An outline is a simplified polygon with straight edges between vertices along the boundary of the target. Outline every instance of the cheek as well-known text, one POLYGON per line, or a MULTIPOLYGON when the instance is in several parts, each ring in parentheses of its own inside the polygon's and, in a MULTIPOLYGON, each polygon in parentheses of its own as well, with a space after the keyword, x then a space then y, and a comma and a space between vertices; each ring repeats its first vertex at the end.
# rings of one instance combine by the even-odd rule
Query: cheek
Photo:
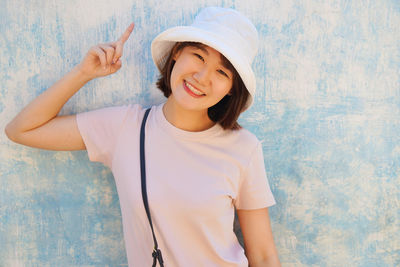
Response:
POLYGON ((179 86, 183 78, 193 72, 196 67, 194 65, 190 58, 186 57, 182 54, 177 60, 174 65, 171 72, 170 81, 170 85, 172 89, 173 87, 174 86, 179 86))
POLYGON ((175 63, 175 64, 172 69, 170 77, 170 83, 171 89, 175 87, 177 82, 177 80, 179 76, 178 73, 179 75, 179 65, 175 63))
POLYGON ((216 87, 219 95, 225 96, 226 95, 231 91, 232 87, 232 82, 230 81, 225 80, 221 80, 216 83, 217 86, 216 87))
POLYGON ((170 85, 172 89, 173 87, 174 82, 175 84, 176 76, 176 72, 173 70, 175 70, 175 66, 174 66, 171 72, 170 79, 170 85))

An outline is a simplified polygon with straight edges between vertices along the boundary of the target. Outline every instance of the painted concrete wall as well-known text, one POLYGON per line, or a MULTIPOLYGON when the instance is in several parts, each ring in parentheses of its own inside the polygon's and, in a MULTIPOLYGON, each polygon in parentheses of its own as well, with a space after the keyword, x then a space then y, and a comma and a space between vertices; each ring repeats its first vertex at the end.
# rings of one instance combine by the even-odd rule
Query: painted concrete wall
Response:
MULTIPOLYGON (((92 81, 69 101, 61 113, 72 113, 131 102, 140 102, 146 105, 162 101, 162 96, 153 88, 157 73, 151 59, 149 45, 156 34, 167 27, 190 22, 200 7, 211 5, 234 7, 248 16, 259 30, 261 43, 258 56, 254 64, 258 85, 255 104, 240 121, 263 141, 266 170, 278 204, 270 209, 276 242, 283 266, 400 266, 400 25, 400 2, 396 0, 362 1, 337 0, 317 1, 274 0, 188 1, 125 0, 103 1, 93 0, 43 1, 2 0, 0 6, 0 129, 27 103, 57 80, 81 59, 91 45, 116 39, 131 21, 136 21, 136 29, 126 45, 123 69, 113 76, 92 81)), ((121 231, 121 216, 113 178, 108 169, 88 161, 86 152, 56 152, 42 151, 13 144, 0 134, 0 266, 126 266, 126 259, 121 231)))

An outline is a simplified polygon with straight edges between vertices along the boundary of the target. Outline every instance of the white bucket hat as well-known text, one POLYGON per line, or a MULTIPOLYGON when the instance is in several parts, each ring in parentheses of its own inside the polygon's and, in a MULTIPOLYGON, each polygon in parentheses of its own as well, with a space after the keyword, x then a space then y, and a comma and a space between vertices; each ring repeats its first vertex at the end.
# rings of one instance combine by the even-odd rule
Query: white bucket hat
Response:
POLYGON ((151 45, 151 49, 153 60, 160 71, 166 62, 171 51, 176 42, 200 42, 217 50, 229 60, 239 74, 250 94, 244 109, 245 110, 251 106, 254 97, 256 85, 255 77, 251 65, 254 58, 257 52, 258 42, 258 35, 256 29, 250 20, 236 10, 218 7, 208 7, 201 10, 191 26, 180 26, 171 28, 159 34, 153 41, 151 45))

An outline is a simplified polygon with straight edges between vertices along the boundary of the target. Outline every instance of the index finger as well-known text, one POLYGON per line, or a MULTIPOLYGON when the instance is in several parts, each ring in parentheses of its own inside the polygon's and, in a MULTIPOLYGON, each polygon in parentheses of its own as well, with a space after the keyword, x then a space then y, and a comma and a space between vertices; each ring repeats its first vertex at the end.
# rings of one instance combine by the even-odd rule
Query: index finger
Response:
POLYGON ((134 23, 131 23, 126 30, 122 35, 119 40, 123 45, 128 39, 133 30, 134 26, 134 23))

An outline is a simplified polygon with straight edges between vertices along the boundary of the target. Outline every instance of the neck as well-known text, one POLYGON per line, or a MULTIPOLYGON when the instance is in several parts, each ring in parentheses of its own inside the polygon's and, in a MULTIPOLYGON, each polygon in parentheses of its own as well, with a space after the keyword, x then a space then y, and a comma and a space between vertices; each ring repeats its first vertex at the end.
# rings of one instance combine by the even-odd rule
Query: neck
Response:
POLYGON ((163 107, 163 112, 165 117, 169 123, 182 130, 194 132, 203 131, 208 129, 215 125, 215 122, 211 121, 207 114, 207 110, 203 111, 193 110, 188 110, 174 103, 173 97, 169 97, 167 101, 163 107))

